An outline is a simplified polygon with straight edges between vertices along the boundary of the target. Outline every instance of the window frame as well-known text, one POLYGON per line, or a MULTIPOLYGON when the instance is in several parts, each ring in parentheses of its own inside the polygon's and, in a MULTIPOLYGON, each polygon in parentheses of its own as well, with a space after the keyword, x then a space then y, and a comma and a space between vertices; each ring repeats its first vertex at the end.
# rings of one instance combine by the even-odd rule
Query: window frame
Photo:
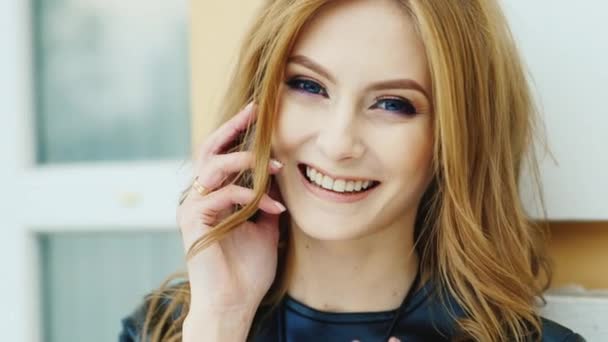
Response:
POLYGON ((42 307, 38 237, 42 233, 74 231, 82 232, 137 231, 167 231, 167 227, 176 227, 175 210, 180 191, 187 186, 192 174, 191 160, 119 162, 97 162, 72 164, 36 165, 35 118, 33 72, 34 68, 32 42, 22 37, 32 37, 32 4, 27 1, 2 1, 0 5, 0 22, 4 23, 0 35, 0 75, 0 90, 4 96, 0 106, 3 120, 0 135, 0 200, 3 218, 2 237, 0 241, 0 266, 5 274, 0 289, 5 296, 3 303, 8 317, 0 321, 0 327, 4 339, 12 341, 43 341, 42 307))

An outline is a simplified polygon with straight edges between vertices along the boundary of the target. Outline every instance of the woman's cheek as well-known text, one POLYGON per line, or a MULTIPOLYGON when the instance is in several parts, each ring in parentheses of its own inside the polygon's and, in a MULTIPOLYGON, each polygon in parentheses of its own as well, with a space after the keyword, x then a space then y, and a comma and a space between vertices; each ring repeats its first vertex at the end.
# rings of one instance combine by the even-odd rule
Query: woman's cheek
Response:
POLYGON ((302 144, 309 137, 314 134, 316 123, 317 120, 312 119, 318 114, 315 114, 315 110, 292 99, 284 99, 281 103, 278 120, 275 132, 276 144, 284 149, 290 149, 295 148, 302 144))
POLYGON ((411 179, 415 179, 428 173, 431 165, 433 149, 432 138, 432 132, 425 121, 419 121, 406 126, 398 127, 386 127, 374 130, 373 138, 369 140, 376 154, 385 166, 387 173, 392 174, 394 176, 405 175, 411 179))

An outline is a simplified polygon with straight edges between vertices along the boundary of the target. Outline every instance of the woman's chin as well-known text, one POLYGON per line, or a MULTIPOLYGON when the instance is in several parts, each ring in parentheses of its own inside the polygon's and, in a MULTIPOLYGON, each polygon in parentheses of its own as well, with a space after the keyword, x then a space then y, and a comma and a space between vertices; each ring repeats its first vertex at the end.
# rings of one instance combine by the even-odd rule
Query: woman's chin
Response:
POLYGON ((300 224, 296 223, 293 229, 299 229, 304 234, 313 239, 318 240, 331 241, 350 240, 359 238, 362 236, 366 235, 367 231, 361 227, 356 226, 351 222, 346 222, 343 220, 339 220, 343 222, 331 222, 334 220, 326 220, 322 222, 309 220, 303 220, 300 224))

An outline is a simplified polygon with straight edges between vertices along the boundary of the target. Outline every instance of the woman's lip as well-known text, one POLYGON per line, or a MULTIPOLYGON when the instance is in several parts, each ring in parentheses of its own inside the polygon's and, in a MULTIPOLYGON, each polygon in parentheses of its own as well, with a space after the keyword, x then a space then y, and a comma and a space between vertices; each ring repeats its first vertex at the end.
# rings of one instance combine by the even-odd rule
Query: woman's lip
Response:
POLYGON ((303 184, 307 190, 308 190, 317 197, 327 200, 339 203, 351 203, 359 201, 365 198, 376 189, 379 185, 372 188, 368 190, 363 192, 351 193, 345 193, 343 194, 328 190, 315 185, 311 184, 304 174, 298 170, 297 173, 298 173, 303 184))
POLYGON ((333 179, 342 179, 348 181, 370 181, 374 182, 379 183, 379 181, 368 178, 350 177, 337 175, 330 173, 323 169, 318 167, 315 165, 307 163, 301 163, 303 162, 297 164, 299 165, 303 165, 305 169, 308 166, 320 172, 324 175, 326 175, 333 179))

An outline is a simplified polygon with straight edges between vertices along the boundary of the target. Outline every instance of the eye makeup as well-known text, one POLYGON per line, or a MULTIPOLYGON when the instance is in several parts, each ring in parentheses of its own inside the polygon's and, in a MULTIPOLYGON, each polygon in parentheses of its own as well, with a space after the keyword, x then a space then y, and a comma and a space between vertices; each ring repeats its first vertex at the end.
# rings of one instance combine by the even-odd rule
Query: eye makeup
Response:
MULTIPOLYGON (((406 98, 398 96, 389 96, 385 97, 380 97, 375 99, 376 102, 369 109, 377 109, 405 116, 415 116, 419 112, 412 101, 406 98)), ((288 79, 285 83, 291 90, 302 93, 307 95, 329 97, 327 90, 317 81, 301 76, 295 76, 288 79)))

